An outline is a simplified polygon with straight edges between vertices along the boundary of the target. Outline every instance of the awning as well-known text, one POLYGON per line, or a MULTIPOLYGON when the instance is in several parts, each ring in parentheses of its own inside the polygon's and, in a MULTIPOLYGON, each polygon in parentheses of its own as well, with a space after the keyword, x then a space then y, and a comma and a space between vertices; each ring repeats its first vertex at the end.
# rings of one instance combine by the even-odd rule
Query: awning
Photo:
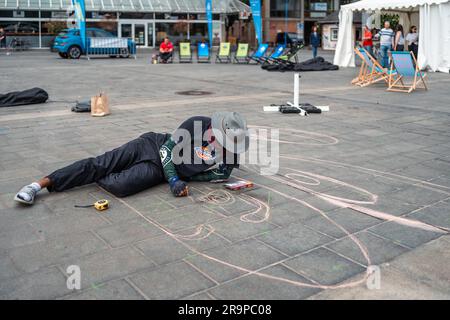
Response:
MULTIPOLYGON (((85 0, 86 11, 104 11, 137 12, 155 12, 178 13, 205 13, 205 0, 85 0)), ((0 0, 0 10, 51 10, 64 11, 71 6, 71 0, 0 0)), ((250 7, 238 0, 221 0, 219 1, 212 1, 213 5, 213 13, 229 13, 250 12, 250 7)))
POLYGON ((341 10, 349 10, 353 11, 358 10, 393 10, 397 11, 406 10, 406 11, 414 8, 417 10, 416 6, 426 5, 439 4, 448 2, 448 0, 362 0, 356 2, 341 6, 341 10))

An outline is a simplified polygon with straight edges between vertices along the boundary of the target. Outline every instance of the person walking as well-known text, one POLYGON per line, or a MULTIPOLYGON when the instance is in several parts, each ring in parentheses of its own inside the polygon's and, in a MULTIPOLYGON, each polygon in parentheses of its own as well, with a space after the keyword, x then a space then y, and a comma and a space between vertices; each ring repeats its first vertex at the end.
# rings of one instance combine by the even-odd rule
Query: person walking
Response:
POLYGON ((372 31, 369 27, 369 26, 366 25, 364 28, 363 37, 363 42, 362 44, 365 50, 368 51, 371 56, 375 56, 373 54, 373 48, 372 31))
POLYGON ((411 26, 410 31, 407 35, 405 39, 408 45, 408 50, 413 52, 414 55, 417 60, 418 50, 418 38, 417 27, 415 26, 411 26))
POLYGON ((0 48, 6 48, 6 33, 3 28, 0 28, 0 48))
POLYGON ((394 51, 403 51, 404 49, 404 44, 405 42, 403 30, 403 26, 400 24, 398 24, 396 28, 395 34, 394 43, 393 47, 394 51))
POLYGON ((320 35, 319 35, 317 30, 317 26, 313 26, 312 29, 312 31, 310 35, 310 44, 312 48, 313 54, 313 58, 316 58, 317 56, 317 50, 319 46, 320 48, 320 35))
POLYGON ((377 35, 378 38, 379 36, 380 42, 380 46, 381 64, 383 68, 389 68, 389 63, 388 52, 393 49, 392 48, 393 46, 394 32, 390 27, 390 22, 385 20, 384 25, 384 26, 377 35))

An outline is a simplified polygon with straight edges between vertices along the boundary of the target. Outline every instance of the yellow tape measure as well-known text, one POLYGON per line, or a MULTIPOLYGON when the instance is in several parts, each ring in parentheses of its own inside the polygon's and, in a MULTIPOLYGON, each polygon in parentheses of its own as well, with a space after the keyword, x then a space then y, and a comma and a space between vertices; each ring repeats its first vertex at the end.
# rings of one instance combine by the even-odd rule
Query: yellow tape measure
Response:
POLYGON ((95 202, 94 204, 90 205, 83 206, 77 205, 75 205, 75 207, 80 208, 87 208, 94 207, 96 210, 101 211, 107 210, 109 207, 109 201, 104 199, 103 199, 95 202))
POLYGON ((101 211, 105 210, 109 208, 109 204, 108 200, 103 200, 105 199, 101 200, 100 200, 94 203, 94 206, 96 210, 101 211))

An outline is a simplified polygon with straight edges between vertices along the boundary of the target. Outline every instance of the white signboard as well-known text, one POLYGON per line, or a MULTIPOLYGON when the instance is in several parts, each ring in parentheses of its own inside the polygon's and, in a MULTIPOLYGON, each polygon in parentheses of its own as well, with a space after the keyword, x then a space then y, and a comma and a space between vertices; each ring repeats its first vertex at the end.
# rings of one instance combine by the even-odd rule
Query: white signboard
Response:
POLYGON ((93 48, 127 48, 128 46, 127 39, 125 38, 91 38, 90 41, 90 47, 93 48))

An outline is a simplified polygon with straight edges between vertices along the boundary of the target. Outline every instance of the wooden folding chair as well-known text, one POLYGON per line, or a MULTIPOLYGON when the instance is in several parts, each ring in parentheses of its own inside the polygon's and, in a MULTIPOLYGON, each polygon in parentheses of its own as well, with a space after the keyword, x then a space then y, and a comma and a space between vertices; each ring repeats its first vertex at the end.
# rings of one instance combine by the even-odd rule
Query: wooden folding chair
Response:
POLYGON ((390 76, 388 83, 388 91, 404 92, 409 93, 417 89, 423 89, 428 90, 427 86, 425 82, 426 74, 425 72, 419 70, 415 56, 412 52, 398 51, 393 51, 390 53, 391 59, 391 72, 395 70, 396 76, 394 77, 390 76), (406 81, 404 81, 408 79, 412 81, 406 82, 406 81))
POLYGON ((395 75, 395 70, 387 70, 382 67, 377 60, 372 57, 364 48, 355 48, 355 53, 361 58, 363 62, 363 66, 360 70, 360 75, 356 79, 355 84, 364 87, 378 82, 383 81, 387 84, 389 80, 389 78, 395 75))

